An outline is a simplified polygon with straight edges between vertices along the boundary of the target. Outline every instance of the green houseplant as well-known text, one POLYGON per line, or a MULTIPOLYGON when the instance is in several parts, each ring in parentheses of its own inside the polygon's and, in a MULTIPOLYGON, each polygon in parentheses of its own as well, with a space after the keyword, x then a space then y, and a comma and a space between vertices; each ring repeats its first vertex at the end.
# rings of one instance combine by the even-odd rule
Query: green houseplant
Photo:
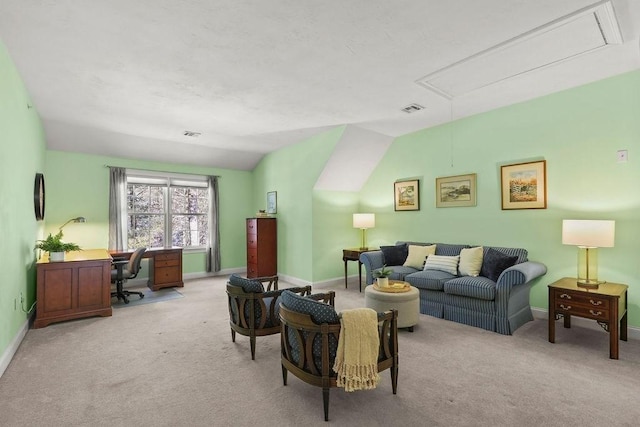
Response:
POLYGON ((381 268, 373 272, 372 273, 372 274, 377 281, 378 287, 387 287, 389 286, 388 277, 393 273, 392 269, 387 268, 386 264, 381 268))
POLYGON ((49 234, 46 239, 37 241, 35 248, 40 249, 49 253, 49 261, 63 261, 65 252, 80 250, 80 247, 74 243, 67 243, 62 241, 63 234, 61 230, 55 235, 49 234))

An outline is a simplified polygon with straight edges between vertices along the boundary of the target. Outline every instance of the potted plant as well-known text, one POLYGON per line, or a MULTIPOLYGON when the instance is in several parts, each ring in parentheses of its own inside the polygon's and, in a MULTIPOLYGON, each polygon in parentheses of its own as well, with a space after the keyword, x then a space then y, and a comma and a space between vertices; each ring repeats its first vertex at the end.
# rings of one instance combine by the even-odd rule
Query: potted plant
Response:
POLYGON ((49 234, 47 238, 43 240, 38 240, 35 248, 40 249, 49 253, 49 261, 63 261, 65 252, 80 250, 80 247, 74 243, 66 243, 62 241, 63 234, 61 230, 55 235, 49 234))
POLYGON ((372 273, 374 277, 375 277, 377 281, 378 287, 382 288, 385 287, 385 288, 389 286, 389 276, 393 273, 392 269, 387 268, 386 263, 381 269, 377 270, 372 273))

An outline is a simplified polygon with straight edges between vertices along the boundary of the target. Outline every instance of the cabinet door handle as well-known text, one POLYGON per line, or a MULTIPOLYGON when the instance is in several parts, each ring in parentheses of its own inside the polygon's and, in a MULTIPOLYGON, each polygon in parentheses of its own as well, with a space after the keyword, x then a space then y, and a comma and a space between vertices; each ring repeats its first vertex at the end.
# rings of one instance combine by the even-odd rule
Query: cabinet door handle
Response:
POLYGON ((563 299, 570 299, 568 300, 572 299, 570 295, 565 293, 564 293, 560 295, 560 298, 563 299))
POLYGON ((602 312, 600 311, 589 310, 592 315, 597 316, 603 315, 602 314, 602 312))
POLYGON ((595 301, 591 299, 590 298, 590 303, 595 306, 598 306, 603 304, 603 302, 601 301, 595 301))
POLYGON ((560 304, 560 307, 564 310, 569 310, 573 307, 569 305, 567 306, 563 305, 565 304, 560 304))

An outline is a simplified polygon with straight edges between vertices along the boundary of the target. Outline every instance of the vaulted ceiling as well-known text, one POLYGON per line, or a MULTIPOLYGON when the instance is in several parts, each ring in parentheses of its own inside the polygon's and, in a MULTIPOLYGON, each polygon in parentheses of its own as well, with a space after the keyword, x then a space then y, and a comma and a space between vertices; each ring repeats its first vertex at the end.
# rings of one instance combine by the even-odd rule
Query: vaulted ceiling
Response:
POLYGON ((392 137, 640 68, 640 0, 543 0, 401 0, 327 0, 320 2, 293 0, 109 0, 2 0, 0 7, 0 38, 10 53, 42 119, 49 148, 132 158, 251 170, 263 155, 335 126, 349 124, 392 137), (197 132, 200 136, 184 136, 185 131, 197 132))

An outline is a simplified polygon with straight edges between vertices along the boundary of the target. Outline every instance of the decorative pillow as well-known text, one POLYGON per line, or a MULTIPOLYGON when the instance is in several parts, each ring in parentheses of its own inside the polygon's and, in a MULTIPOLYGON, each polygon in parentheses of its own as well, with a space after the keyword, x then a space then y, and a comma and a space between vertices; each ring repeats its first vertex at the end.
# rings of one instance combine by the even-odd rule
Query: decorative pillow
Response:
POLYGON ((489 248, 484 256, 480 273, 480 275, 488 278, 495 282, 497 281, 501 273, 506 269, 516 264, 518 256, 509 256, 499 251, 489 248))
POLYGON ((261 282, 256 280, 247 279, 239 276, 235 274, 231 274, 229 278, 229 283, 232 285, 241 287, 246 293, 260 293, 264 292, 264 288, 261 282))
POLYGON ((436 245, 425 246, 417 245, 408 245, 408 255, 403 265, 406 267, 410 267, 418 269, 422 269, 424 265, 427 256, 435 254, 436 249, 436 245))
POLYGON ((403 265, 408 255, 408 250, 406 242, 405 244, 390 246, 381 246, 380 248, 383 254, 384 258, 384 264, 391 266, 398 266, 403 265))
POLYGON ((479 247, 469 248, 462 249, 460 253, 459 272, 461 276, 470 276, 475 277, 479 276, 482 267, 483 261, 483 247, 479 247))
POLYGON ((460 256, 449 256, 429 255, 426 260, 424 267, 424 270, 438 270, 443 271, 449 273, 453 275, 457 275, 458 264, 460 256))

